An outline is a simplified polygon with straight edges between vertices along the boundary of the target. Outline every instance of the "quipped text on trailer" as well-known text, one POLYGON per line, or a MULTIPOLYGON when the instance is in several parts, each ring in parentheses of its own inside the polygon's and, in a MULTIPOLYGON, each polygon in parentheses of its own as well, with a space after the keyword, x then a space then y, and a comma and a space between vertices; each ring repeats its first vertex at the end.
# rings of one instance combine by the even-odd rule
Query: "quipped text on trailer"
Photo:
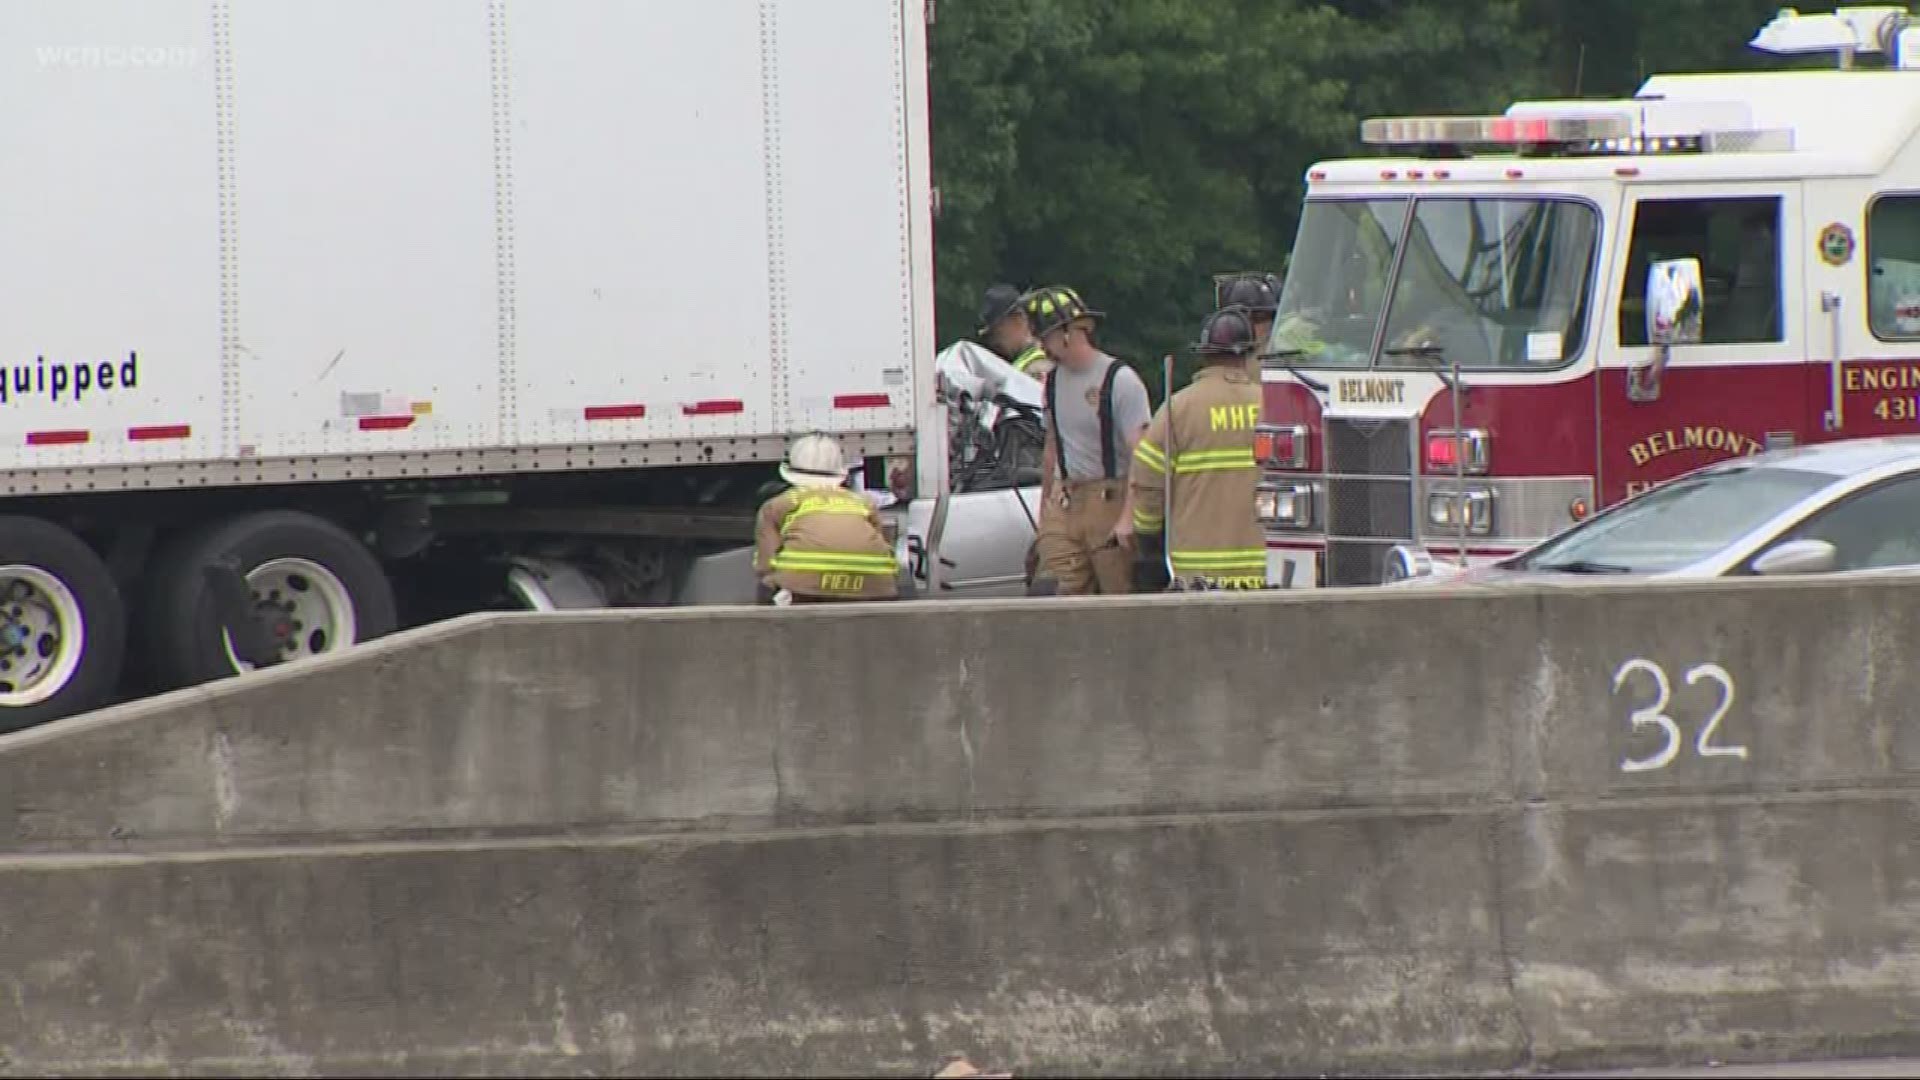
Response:
POLYGON ((44 355, 36 356, 35 362, 0 366, 0 405, 16 403, 36 398, 43 398, 53 402, 82 400, 90 392, 134 389, 137 385, 137 351, 130 351, 125 361, 48 361, 44 355))

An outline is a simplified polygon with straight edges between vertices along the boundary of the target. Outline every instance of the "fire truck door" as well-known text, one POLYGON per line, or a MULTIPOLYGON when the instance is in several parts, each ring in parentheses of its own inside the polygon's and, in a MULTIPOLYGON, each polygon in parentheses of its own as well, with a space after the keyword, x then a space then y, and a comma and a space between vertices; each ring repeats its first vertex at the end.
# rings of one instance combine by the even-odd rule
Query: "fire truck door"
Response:
POLYGON ((1920 308, 1920 194, 1898 191, 1875 191, 1832 183, 1809 195, 1810 306, 1824 322, 1812 341, 1822 412, 1827 414, 1827 438, 1920 434, 1920 308))
POLYGON ((1607 504, 1714 461, 1809 438, 1812 412, 1807 313, 1797 299, 1804 295, 1801 192, 1799 183, 1672 185, 1631 192, 1623 213, 1622 257, 1614 259, 1612 325, 1602 335, 1613 347, 1600 369, 1600 500, 1607 504), (1678 259, 1698 259, 1703 287, 1701 340, 1660 349, 1650 344, 1646 315, 1647 277, 1655 264, 1678 259), (1639 399, 1629 392, 1629 369, 1643 365, 1639 399))

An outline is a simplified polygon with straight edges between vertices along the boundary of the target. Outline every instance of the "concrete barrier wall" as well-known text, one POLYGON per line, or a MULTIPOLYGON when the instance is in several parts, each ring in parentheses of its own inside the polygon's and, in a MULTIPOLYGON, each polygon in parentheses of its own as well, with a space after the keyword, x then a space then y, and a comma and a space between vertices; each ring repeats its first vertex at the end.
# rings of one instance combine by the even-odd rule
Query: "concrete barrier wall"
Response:
POLYGON ((1273 820, 966 829, 926 826, 749 836, 183 858, 142 857, 119 863, 12 866, 0 871, 0 899, 13 919, 47 928, 0 943, 0 985, 0 1044, 9 1071, 81 1073, 162 1065, 171 1070, 490 1073, 565 1072, 605 1075, 923 1075, 953 1046, 1032 1070, 1217 1072, 1341 1058, 1385 1063, 1414 1055, 1479 1063, 1510 1060, 1519 1027, 1490 919, 1491 867, 1453 886, 1485 823, 1444 817, 1397 821, 1365 817, 1303 826, 1273 820), (1442 888, 1466 904, 1432 913, 1417 898, 1442 888), (153 924, 127 928, 108 912, 154 912, 153 924))
POLYGON ((1914 1046, 1920 949, 1912 930, 1920 892, 1912 802, 1874 795, 1755 809, 1707 806, 1655 816, 1642 809, 1259 813, 962 826, 904 825, 640 839, 499 841, 205 854, 19 858, 0 864, 0 901, 14 930, 0 939, 0 1070, 11 1074, 632 1075, 922 1075, 954 1047, 1028 1075, 1296 1075, 1489 1070, 1896 1050, 1914 1046))
POLYGON ((729 827, 1320 807, 1434 806, 1486 800, 1909 784, 1920 767, 1920 669, 1906 661, 1920 634, 1920 583, 1605 588, 1447 598, 1414 594, 891 605, 854 612, 749 611, 483 616, 370 646, 353 655, 128 706, 0 741, 0 844, 15 849, 403 835, 411 831, 520 833, 592 828, 729 827), (1666 743, 1658 719, 1631 717, 1654 702, 1664 679, 1676 753, 1661 768, 1623 772, 1622 761, 1654 758, 1666 743), (1726 708, 1702 755, 1699 729, 1726 708))
POLYGON ((867 610, 486 617, 362 650, 357 655, 80 719, 0 742, 12 856, 0 860, 0 902, 25 932, 0 936, 0 1067, 12 1071, 794 1072, 919 1071, 952 1046, 1035 1072, 1212 1073, 1610 1064, 1920 1049, 1920 674, 1920 581, 1586 589, 1444 597, 1419 593, 875 607, 867 610))

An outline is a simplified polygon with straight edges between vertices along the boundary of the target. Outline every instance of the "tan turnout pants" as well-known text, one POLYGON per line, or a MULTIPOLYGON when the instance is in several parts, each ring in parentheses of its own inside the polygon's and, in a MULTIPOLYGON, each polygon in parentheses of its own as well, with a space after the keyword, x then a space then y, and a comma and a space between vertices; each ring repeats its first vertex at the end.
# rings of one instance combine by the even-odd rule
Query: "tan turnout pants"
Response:
POLYGON ((1055 580, 1059 595, 1118 595, 1131 592, 1133 556, 1132 550, 1112 543, 1112 532, 1124 505, 1125 493, 1123 481, 1075 481, 1056 487, 1054 500, 1044 507, 1037 543, 1041 572, 1055 580), (1060 501, 1064 490, 1065 504, 1060 501))

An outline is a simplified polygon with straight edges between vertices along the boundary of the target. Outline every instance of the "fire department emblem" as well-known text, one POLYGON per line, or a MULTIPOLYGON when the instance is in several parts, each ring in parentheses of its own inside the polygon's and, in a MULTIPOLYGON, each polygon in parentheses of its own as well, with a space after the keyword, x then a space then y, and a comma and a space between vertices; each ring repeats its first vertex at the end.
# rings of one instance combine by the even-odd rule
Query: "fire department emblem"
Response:
POLYGON ((1100 395, 1100 391, 1098 387, 1088 389, 1084 396, 1088 407, 1097 410, 1099 406, 1100 395))
POLYGON ((1837 267, 1845 264, 1852 258, 1855 248, 1855 240, 1852 232, 1846 225, 1836 222, 1825 227, 1820 235, 1819 244, 1821 257, 1828 265, 1837 267))

